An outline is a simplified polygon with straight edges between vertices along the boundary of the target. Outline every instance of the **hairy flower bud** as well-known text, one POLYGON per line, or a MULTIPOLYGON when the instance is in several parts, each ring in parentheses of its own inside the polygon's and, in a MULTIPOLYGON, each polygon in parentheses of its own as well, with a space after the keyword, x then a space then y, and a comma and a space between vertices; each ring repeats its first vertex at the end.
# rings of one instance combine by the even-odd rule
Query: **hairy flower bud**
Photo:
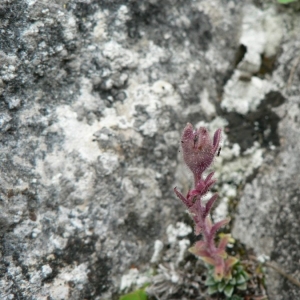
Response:
POLYGON ((221 129, 218 129, 215 133, 213 140, 210 137, 208 132, 206 128, 202 127, 194 131, 192 124, 188 123, 183 131, 181 143, 183 152, 183 157, 186 164, 192 172, 194 176, 195 182, 198 182, 202 176, 203 173, 211 164, 219 147, 220 140, 221 134, 221 129))

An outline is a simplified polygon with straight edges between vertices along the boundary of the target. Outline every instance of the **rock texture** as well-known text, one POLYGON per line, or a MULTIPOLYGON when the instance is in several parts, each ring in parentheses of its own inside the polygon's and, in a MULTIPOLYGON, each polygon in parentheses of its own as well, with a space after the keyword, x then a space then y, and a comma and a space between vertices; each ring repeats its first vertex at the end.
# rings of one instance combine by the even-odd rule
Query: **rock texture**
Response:
MULTIPOLYGON (((275 68, 269 79, 271 83, 275 88, 269 96, 267 107, 271 108, 272 113, 265 114, 264 119, 273 118, 272 124, 276 119, 280 120, 275 131, 274 125, 272 131, 267 133, 271 138, 276 131, 278 136, 276 147, 272 147, 273 152, 266 152, 263 163, 255 176, 244 188, 240 202, 233 232, 238 238, 249 246, 253 247, 258 255, 268 255, 274 263, 287 273, 299 280, 299 233, 297 229, 299 225, 298 214, 300 205, 298 184, 299 180, 299 163, 298 156, 300 145, 298 140, 299 132, 299 55, 293 55, 299 48, 299 22, 295 19, 299 13, 297 6, 287 8, 282 6, 275 14, 280 18, 282 23, 283 36, 275 68)), ((268 293, 270 299, 297 299, 300 295, 299 289, 270 269, 267 278, 268 293)))
MULTIPOLYGON (((126 289, 125 276, 132 268, 146 274, 163 253, 168 261, 181 261, 188 243, 175 227, 176 222, 188 219, 172 191, 175 184, 187 189, 186 170, 182 169, 178 152, 180 133, 186 122, 206 124, 209 128, 226 127, 224 146, 216 166, 218 170, 221 201, 215 217, 227 213, 227 202, 242 195, 235 227, 236 236, 259 253, 268 254, 297 278, 298 265, 297 239, 298 185, 298 121, 299 107, 298 36, 299 28, 297 4, 285 7, 269 2, 263 3, 247 1, 119 0, 5 0, 0 3, 0 127, 1 133, 0 156, 1 160, 0 211, 0 299, 118 299, 121 287, 126 289), (183 240, 176 246, 174 239, 183 240)), ((300 292, 276 275, 270 284, 278 299, 297 298, 300 292)))

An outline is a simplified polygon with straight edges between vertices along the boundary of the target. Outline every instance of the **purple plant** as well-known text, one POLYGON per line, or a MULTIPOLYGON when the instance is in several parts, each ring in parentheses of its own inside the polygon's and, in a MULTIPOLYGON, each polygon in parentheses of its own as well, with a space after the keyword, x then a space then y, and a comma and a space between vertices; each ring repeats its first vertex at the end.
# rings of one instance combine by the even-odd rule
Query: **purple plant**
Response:
POLYGON ((203 197, 209 190, 216 181, 213 177, 214 172, 209 173, 205 178, 204 172, 209 168, 218 152, 221 135, 221 128, 215 132, 213 139, 211 139, 206 128, 202 127, 194 131, 192 124, 188 123, 183 131, 181 142, 184 162, 192 172, 194 176, 194 188, 187 193, 186 197, 179 192, 175 186, 174 190, 177 196, 184 204, 187 208, 195 224, 195 235, 202 234, 202 240, 196 242, 196 244, 189 250, 210 265, 214 266, 214 276, 215 280, 219 281, 223 279, 230 279, 232 275, 231 273, 232 267, 239 261, 235 257, 229 256, 226 252, 226 247, 231 238, 231 234, 224 234, 216 246, 215 239, 217 231, 223 226, 229 223, 230 219, 226 219, 213 224, 210 215, 210 211, 219 195, 215 194, 205 203, 203 203, 203 197))

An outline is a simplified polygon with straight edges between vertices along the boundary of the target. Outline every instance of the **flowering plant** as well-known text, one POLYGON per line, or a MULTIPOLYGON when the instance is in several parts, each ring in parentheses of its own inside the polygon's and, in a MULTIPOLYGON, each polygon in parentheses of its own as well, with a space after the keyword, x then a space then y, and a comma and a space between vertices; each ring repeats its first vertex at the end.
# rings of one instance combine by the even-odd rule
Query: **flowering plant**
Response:
POLYGON ((226 247, 232 238, 230 234, 223 234, 217 245, 215 241, 216 234, 219 229, 229 223, 229 218, 218 222, 214 224, 211 219, 210 212, 218 196, 216 193, 204 204, 203 198, 216 181, 213 177, 214 171, 205 176, 204 173, 211 165, 220 148, 221 129, 217 129, 212 140, 207 130, 204 126, 196 130, 192 126, 189 122, 185 128, 182 135, 181 144, 184 162, 192 172, 194 176, 194 188, 189 191, 186 196, 179 192, 175 186, 174 190, 177 196, 184 204, 187 208, 195 224, 195 235, 202 234, 202 240, 196 242, 196 244, 188 250, 199 257, 214 269, 214 280, 218 282, 223 280, 227 281, 232 279, 232 271, 233 267, 238 261, 238 259, 225 253, 226 247))

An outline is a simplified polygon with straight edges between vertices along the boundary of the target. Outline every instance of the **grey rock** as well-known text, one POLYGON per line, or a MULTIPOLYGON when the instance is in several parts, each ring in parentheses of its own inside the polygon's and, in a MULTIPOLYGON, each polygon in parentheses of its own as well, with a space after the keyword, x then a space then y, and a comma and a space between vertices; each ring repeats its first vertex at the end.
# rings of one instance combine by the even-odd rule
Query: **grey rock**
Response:
POLYGON ((0 130, 2 131, 6 131, 10 128, 10 124, 9 123, 12 119, 10 115, 6 113, 2 113, 1 115, 0 113, 0 130))
MULTIPOLYGON (((150 262, 157 239, 160 244, 168 245, 167 227, 187 218, 178 200, 174 197, 172 189, 176 184, 188 188, 187 177, 180 171, 182 163, 178 158, 180 132, 187 122, 217 124, 217 114, 227 122, 229 130, 225 149, 240 149, 244 160, 232 155, 225 159, 220 158, 220 170, 228 164, 218 185, 233 183, 234 189, 245 184, 243 173, 253 176, 242 191, 242 197, 235 227, 248 232, 246 243, 257 251, 269 254, 288 271, 297 273, 296 264, 291 263, 298 260, 295 242, 290 249, 291 239, 297 240, 296 219, 297 210, 298 130, 298 72, 296 66, 287 89, 281 91, 296 61, 295 54, 299 47, 295 37, 299 31, 285 32, 277 69, 263 78, 271 84, 271 89, 243 116, 233 109, 221 110, 219 101, 229 79, 234 85, 233 74, 236 66, 235 55, 238 48, 245 4, 253 6, 250 1, 150 1, 8 0, 0 4, 0 92, 2 100, 0 106, 1 164, 0 207, 0 299, 118 299, 122 278, 133 267, 146 274, 153 266, 150 262), (246 170, 245 166, 254 152, 260 158, 263 151, 267 153, 257 174, 252 171, 262 163, 255 163, 246 170), (261 127, 263 133, 255 131, 255 121, 261 127), (265 113, 270 114, 270 120, 262 121, 265 113), (275 152, 269 149, 272 145, 277 147, 275 152)), ((269 10, 262 5, 257 10, 267 17, 275 17, 295 28, 299 27, 296 13, 288 8, 269 10)), ((298 292, 279 277, 276 282, 278 299, 295 298, 298 292)), ((175 264, 180 249, 179 244, 160 254, 175 264)), ((273 49, 260 49, 256 54, 262 55, 273 49)))
MULTIPOLYGON (((288 274, 299 280, 299 255, 298 246, 299 242, 298 225, 299 193, 298 189, 299 175, 299 162, 298 158, 299 144, 297 136, 299 135, 298 117, 299 113, 299 98, 295 95, 299 93, 298 82, 299 78, 298 65, 298 57, 291 54, 299 48, 298 38, 292 39, 287 35, 286 34, 281 46, 282 53, 278 59, 278 66, 270 79, 273 85, 277 86, 282 96, 278 97, 274 93, 268 98, 269 105, 279 118, 277 147, 272 147, 273 151, 266 154, 264 161, 258 171, 255 179, 245 185, 242 195, 233 230, 234 235, 248 246, 253 248, 258 255, 266 255, 270 257, 272 263, 288 274), (283 105, 278 106, 279 102, 283 105)), ((269 268, 267 279, 269 298, 277 300, 290 299, 298 299, 300 295, 299 288, 273 270, 269 268)), ((292 21, 294 25, 295 11, 282 9, 279 15, 287 24, 281 28, 286 32, 292 21)))

